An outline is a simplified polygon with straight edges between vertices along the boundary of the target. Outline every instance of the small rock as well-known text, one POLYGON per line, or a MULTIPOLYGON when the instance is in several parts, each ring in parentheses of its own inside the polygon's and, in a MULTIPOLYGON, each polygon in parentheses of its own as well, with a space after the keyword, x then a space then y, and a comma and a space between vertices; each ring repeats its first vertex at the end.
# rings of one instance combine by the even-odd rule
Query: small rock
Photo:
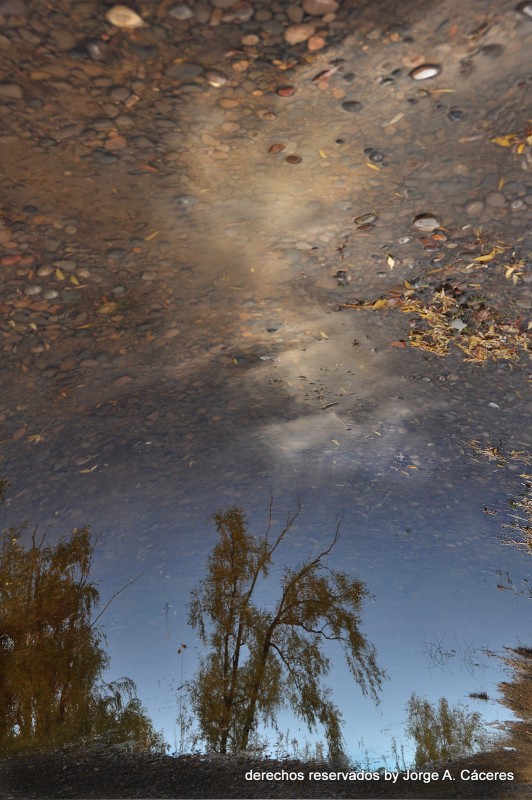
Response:
POLYGON ((465 115, 463 111, 457 108, 451 108, 447 115, 450 120, 454 122, 460 121, 464 119, 465 115))
POLYGON ((293 4, 289 4, 286 9, 286 15, 290 21, 297 24, 301 22, 303 18, 304 14, 303 10, 300 6, 293 4))
POLYGON ((260 39, 257 35, 253 34, 248 34, 241 37, 241 44, 246 47, 252 47, 260 43, 260 39))
POLYGON ((333 13, 339 8, 339 3, 334 0, 303 0, 302 5, 304 12, 312 16, 322 16, 326 14, 333 13))
POLYGON ((532 2, 523 2, 518 5, 516 10, 528 17, 532 19, 532 2))
POLYGON ((275 155, 279 153, 285 149, 285 145, 282 143, 274 143, 268 148, 268 153, 271 154, 275 155))
POLYGON ((375 213, 370 212, 362 215, 358 216, 354 219, 355 224, 360 225, 372 224, 376 221, 378 217, 375 213))
POLYGON ((441 71, 441 66, 434 64, 423 64, 413 69, 410 73, 410 77, 415 80, 424 80, 436 77, 441 71))
POLYGON ((225 10, 231 8, 231 6, 235 5, 236 0, 211 0, 211 3, 214 8, 225 10))
POLYGON ((219 71, 212 69, 210 69, 205 72, 205 78, 210 85, 216 88, 220 87, 227 83, 227 79, 225 75, 219 71))
POLYGON ((322 49, 326 43, 325 37, 317 35, 313 35, 308 39, 307 46, 308 50, 312 52, 322 49))
POLYGON ((21 99, 23 95, 21 87, 17 84, 9 83, 0 83, 0 97, 8 99, 21 99))
POLYGON ((358 101, 351 100, 353 101, 346 101, 342 103, 342 107, 345 111, 350 112, 359 112, 362 108, 362 104, 358 101))
POLYGON ((135 29, 144 26, 144 22, 138 14, 128 7, 124 5, 114 5, 105 15, 105 19, 113 25, 120 28, 129 29, 135 29))
POLYGON ((295 88, 292 86, 281 86, 276 89, 276 94, 281 97, 289 97, 295 94, 295 88))
POLYGON ((307 41, 314 34, 315 26, 307 23, 297 24, 291 25, 284 30, 284 40, 290 45, 295 45, 299 43, 307 41))
POLYGON ((121 386, 127 384, 133 380, 132 376, 126 375, 122 375, 114 380, 114 382, 113 382, 115 386, 121 386))
POLYGON ((0 16, 6 17, 13 16, 27 16, 28 10, 26 3, 21 0, 0 0, 0 16))
POLYGON ((183 80, 189 80, 202 74, 204 70, 202 66, 198 64, 187 62, 181 63, 173 64, 165 70, 165 76, 172 79, 183 80))
POLYGON ((168 14, 176 19, 181 20, 185 20, 190 19, 193 15, 192 9, 184 4, 180 4, 175 6, 169 10, 168 14))
POLYGON ((482 211, 484 209, 484 205, 482 201, 478 200, 473 200, 468 203, 465 207, 465 211, 467 215, 475 217, 479 215, 482 211))
POLYGON ((297 164, 301 163, 302 159, 303 158, 299 156, 294 154, 295 155, 290 155, 285 158, 285 161, 290 164, 297 164))
POLYGON ((44 288, 38 285, 30 285, 24 289, 24 293, 28 296, 35 296, 41 294, 44 288))
POLYGON ((413 221, 413 225, 418 228, 422 230, 433 230, 440 227, 440 223, 433 215, 429 214, 420 214, 415 217, 413 221))
POLYGON ((85 42, 85 48, 87 52, 92 59, 96 61, 103 61, 107 58, 108 52, 108 45, 100 40, 94 39, 90 39, 85 42))
POLYGON ((506 202, 505 196, 500 192, 489 192, 486 197, 486 202, 488 206, 495 208, 500 208, 504 206, 506 202))

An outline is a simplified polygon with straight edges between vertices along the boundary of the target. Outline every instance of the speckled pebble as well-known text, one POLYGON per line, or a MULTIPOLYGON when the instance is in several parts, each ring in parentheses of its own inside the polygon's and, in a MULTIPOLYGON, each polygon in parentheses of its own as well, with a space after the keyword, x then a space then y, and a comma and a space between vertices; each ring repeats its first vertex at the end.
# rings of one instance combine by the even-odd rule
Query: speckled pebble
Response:
POLYGON ((486 203, 491 207, 495 208, 499 208, 504 206, 506 202, 504 195, 500 192, 490 192, 486 197, 486 203))

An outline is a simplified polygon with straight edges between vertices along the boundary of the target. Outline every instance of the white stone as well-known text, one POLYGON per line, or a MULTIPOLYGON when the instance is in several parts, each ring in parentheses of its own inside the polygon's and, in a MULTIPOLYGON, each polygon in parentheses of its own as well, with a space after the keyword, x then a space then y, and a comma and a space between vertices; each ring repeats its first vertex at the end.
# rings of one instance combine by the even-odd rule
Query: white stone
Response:
POLYGON ((134 29, 146 25, 139 15, 131 9, 123 5, 115 5, 105 15, 106 20, 116 27, 130 29, 134 29))

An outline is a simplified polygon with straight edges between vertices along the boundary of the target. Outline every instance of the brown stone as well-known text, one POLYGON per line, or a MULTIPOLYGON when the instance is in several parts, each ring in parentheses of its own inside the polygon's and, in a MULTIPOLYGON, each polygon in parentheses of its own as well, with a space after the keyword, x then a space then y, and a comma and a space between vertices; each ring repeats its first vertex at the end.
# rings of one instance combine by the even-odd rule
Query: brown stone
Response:
POLYGON ((333 13, 339 8, 339 3, 334 0, 303 0, 302 5, 304 12, 312 16, 323 16, 326 14, 333 13))
POLYGON ((299 43, 307 41, 314 33, 315 29, 315 25, 304 23, 298 24, 291 25, 285 29, 284 34, 285 41, 290 45, 295 45, 299 43))

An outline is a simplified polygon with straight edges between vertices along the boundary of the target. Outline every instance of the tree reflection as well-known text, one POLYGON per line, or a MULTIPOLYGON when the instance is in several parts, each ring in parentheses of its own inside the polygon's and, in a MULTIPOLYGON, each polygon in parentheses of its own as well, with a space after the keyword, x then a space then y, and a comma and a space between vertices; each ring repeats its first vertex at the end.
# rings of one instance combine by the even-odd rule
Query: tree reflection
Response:
POLYGON ((107 744, 129 741, 136 750, 165 749, 162 737, 155 732, 136 695, 134 682, 127 678, 111 683, 103 682, 102 675, 110 661, 103 648, 104 636, 91 620, 99 601, 99 593, 90 576, 93 547, 89 528, 74 529, 69 538, 62 539, 53 547, 45 544, 45 535, 38 538, 36 530, 27 549, 21 542, 22 529, 10 529, 0 541, 0 752, 10 753, 103 739, 107 744))
POLYGON ((506 735, 505 744, 516 749, 518 753, 522 755, 530 771, 529 778, 532 779, 532 648, 522 647, 506 648, 506 655, 501 657, 503 661, 512 671, 513 679, 508 682, 502 682, 498 685, 502 695, 502 703, 512 711, 518 719, 505 724, 504 728, 506 735))
POLYGON ((360 631, 360 611, 368 593, 362 581, 328 568, 325 560, 339 540, 339 526, 328 548, 296 568, 286 568, 282 579, 278 598, 271 609, 260 607, 256 601, 259 579, 268 575, 274 554, 300 513, 300 508, 288 517, 285 527, 272 543, 268 538, 271 522, 266 533, 260 540, 248 533, 243 511, 235 506, 214 516, 219 538, 208 561, 207 576, 192 592, 189 621, 209 647, 191 686, 191 699, 203 736, 209 747, 220 753, 235 752, 246 749, 260 722, 273 723, 280 708, 287 705, 313 730, 317 724, 323 725, 331 758, 342 754, 341 714, 321 680, 330 672, 330 661, 323 649, 323 644, 335 642, 342 647, 346 661, 356 683, 376 700, 385 673, 377 666, 374 648, 360 631))

